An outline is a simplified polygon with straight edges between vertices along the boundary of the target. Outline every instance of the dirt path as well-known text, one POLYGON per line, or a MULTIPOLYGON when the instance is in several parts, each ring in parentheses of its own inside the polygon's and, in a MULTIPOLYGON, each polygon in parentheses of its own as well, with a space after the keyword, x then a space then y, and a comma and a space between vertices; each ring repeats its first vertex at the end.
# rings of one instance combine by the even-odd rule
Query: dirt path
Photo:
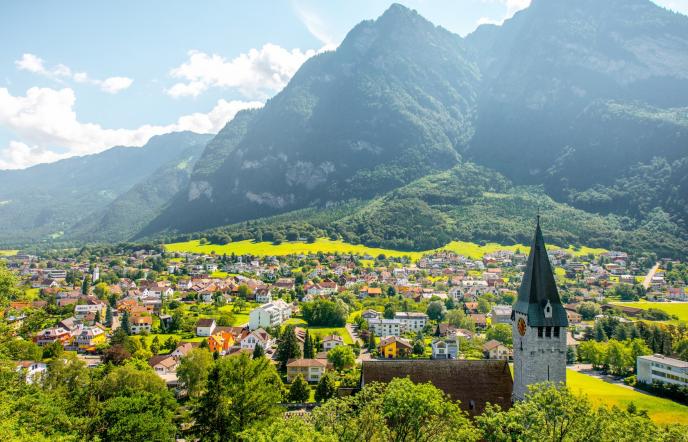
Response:
POLYGON ((649 288, 653 278, 659 267, 659 263, 656 263, 650 270, 646 276, 645 277, 643 282, 643 286, 646 290, 649 288))

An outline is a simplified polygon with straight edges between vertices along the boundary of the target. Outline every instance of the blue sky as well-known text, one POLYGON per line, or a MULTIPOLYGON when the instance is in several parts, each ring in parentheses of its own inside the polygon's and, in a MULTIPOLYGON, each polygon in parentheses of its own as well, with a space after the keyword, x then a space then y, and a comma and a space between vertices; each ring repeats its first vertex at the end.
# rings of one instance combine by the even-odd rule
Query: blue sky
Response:
MULTIPOLYGON (((392 2, 373 0, 279 0, 267 2, 150 0, 109 2, 77 1, 64 2, 7 0, 0 4, 0 108, 0 169, 19 168, 72 156, 98 152, 114 145, 143 145, 151 135, 184 129, 215 133, 241 108, 259 106, 283 87, 303 61, 318 51, 335 48, 357 22, 378 17, 392 2)), ((462 35, 469 33, 480 23, 501 21, 528 5, 531 0, 410 0, 399 2, 414 9, 433 22, 462 35)), ((688 0, 656 0, 661 4, 684 13, 688 12, 688 0)))

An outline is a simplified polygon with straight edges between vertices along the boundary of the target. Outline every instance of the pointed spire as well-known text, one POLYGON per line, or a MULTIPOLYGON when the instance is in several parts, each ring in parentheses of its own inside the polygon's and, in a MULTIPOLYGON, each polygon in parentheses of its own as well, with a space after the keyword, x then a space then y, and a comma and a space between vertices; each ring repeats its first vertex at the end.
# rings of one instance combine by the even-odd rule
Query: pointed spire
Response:
POLYGON ((518 298, 513 310, 526 314, 529 326, 568 326, 568 319, 560 300, 554 276, 545 245, 540 224, 540 216, 538 212, 535 233, 532 243, 527 265, 519 291, 518 298))

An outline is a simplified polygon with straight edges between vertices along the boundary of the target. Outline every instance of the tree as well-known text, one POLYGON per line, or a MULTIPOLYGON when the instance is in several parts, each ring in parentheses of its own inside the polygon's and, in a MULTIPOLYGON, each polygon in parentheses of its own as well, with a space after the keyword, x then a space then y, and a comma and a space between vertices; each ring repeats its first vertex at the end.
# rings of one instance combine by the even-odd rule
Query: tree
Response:
POLYGON ((632 358, 630 349, 616 340, 612 339, 607 343, 606 360, 611 372, 618 375, 626 374, 634 364, 635 362, 632 358))
POLYGON ((239 433, 254 425, 268 422, 283 411, 277 404, 281 401, 282 383, 274 367, 266 358, 252 359, 244 354, 235 356, 225 357, 216 361, 208 373, 207 387, 199 399, 193 403, 191 413, 194 423, 192 430, 202 440, 224 440, 237 441, 239 433))
POLYGON ((108 327, 112 327, 113 319, 113 315, 112 308, 109 304, 106 309, 105 325, 108 327))
POLYGON ((295 329, 293 325, 286 326, 286 328, 280 339, 277 350, 276 360, 280 362, 280 370, 285 371, 287 363, 291 359, 298 359, 301 355, 301 350, 295 333, 295 329))
POLYGON ((443 320, 447 312, 445 305, 440 301, 431 301, 428 305, 426 312, 429 318, 433 320, 439 321, 443 320))
POLYGON ((96 324, 97 323, 101 323, 102 322, 101 317, 101 311, 97 309, 94 320, 96 324))
POLYGON ((298 374, 290 386, 288 397, 288 400, 291 402, 303 403, 307 401, 310 395, 310 391, 309 384, 306 382, 301 374, 298 374))
POLYGON ((414 343, 413 348, 413 353, 417 355, 423 355, 425 351, 425 345, 424 341, 420 340, 416 340, 414 343))
POLYGON ((486 338, 489 340, 496 340, 508 346, 512 346, 512 329, 510 325, 504 324, 493 324, 486 332, 486 338))
POLYGON ((243 432, 240 436, 242 441, 263 442, 292 442, 296 441, 303 442, 338 442, 336 435, 327 435, 320 432, 310 423, 303 419, 287 419, 281 418, 276 420, 267 426, 258 428, 254 427, 243 432))
POLYGON ((160 343, 159 338, 156 334, 153 339, 151 343, 150 350, 153 355, 157 355, 159 353, 160 349, 160 343))
POLYGON ((606 341, 608 338, 607 334, 605 330, 601 321, 597 321, 595 322, 594 331, 594 337, 597 342, 606 341))
POLYGON ((6 267, 6 262, 0 259, 0 307, 7 306, 10 301, 16 299, 19 293, 19 279, 15 274, 6 267))
POLYGON ((447 312, 445 316, 445 320, 451 325, 455 327, 460 328, 471 330, 475 330, 475 324, 466 316, 465 312, 461 309, 455 309, 447 312))
POLYGON ((384 308, 383 317, 386 319, 393 319, 395 316, 396 312, 394 307, 391 303, 387 303, 384 308))
POLYGON ((245 300, 247 299, 251 292, 249 287, 245 284, 241 284, 238 288, 238 294, 240 298, 240 299, 245 300))
POLYGON ((331 362, 336 370, 340 371, 347 368, 353 367, 355 363, 355 356, 353 350, 347 345, 341 345, 335 347, 329 351, 327 357, 329 362, 331 362))
POLYGON ((103 358, 103 362, 106 363, 110 362, 114 365, 121 365, 127 360, 131 358, 131 354, 121 343, 116 345, 112 345, 111 347, 104 351, 103 358))
POLYGON ((120 327, 126 334, 127 335, 131 335, 131 328, 129 319, 129 315, 128 311, 125 310, 122 316, 122 318, 120 322, 120 327))
POLYGON ((262 345, 255 345, 252 355, 252 358, 255 359, 260 358, 265 356, 265 351, 262 345))
POLYGON ((445 394, 431 384, 415 384, 407 378, 394 379, 388 384, 369 384, 355 396, 344 398, 332 398, 313 411, 311 417, 315 428, 323 434, 334 434, 341 442, 351 442, 360 440, 438 442, 476 441, 480 439, 480 434, 457 403, 449 400, 445 394))
POLYGON ((319 299, 314 301, 303 303, 301 307, 303 318, 312 326, 317 326, 340 327, 345 325, 348 317, 348 306, 341 300, 332 301, 324 299, 319 299))
POLYGON ((213 359, 212 355, 207 349, 195 348, 188 352, 185 356, 181 358, 177 372, 177 376, 181 384, 186 388, 188 396, 192 398, 199 397, 203 392, 206 384, 208 371, 213 364, 213 359))
POLYGON ((371 353, 375 351, 377 347, 376 343, 375 334, 373 330, 370 330, 369 332, 367 344, 368 349, 371 353))
POLYGON ((315 395, 315 402, 324 402, 328 400, 336 395, 337 391, 336 381, 332 373, 326 372, 321 378, 316 388, 315 395))
POLYGON ((601 310, 600 306, 596 303, 587 301, 589 302, 583 302, 579 304, 578 308, 578 312, 580 313, 583 320, 593 320, 597 315, 601 314, 601 310))
POLYGON ((96 433, 102 441, 140 440, 165 442, 174 439, 176 428, 173 422, 174 401, 146 393, 126 397, 114 397, 105 402, 95 423, 96 433))
POLYGON ((82 282, 82 289, 81 287, 82 294, 87 295, 89 294, 89 290, 91 281, 91 277, 87 274, 84 278, 82 282))
POLYGON ((304 340, 303 349, 303 357, 307 359, 312 359, 314 356, 314 351, 313 342, 310 334, 307 330, 304 340))

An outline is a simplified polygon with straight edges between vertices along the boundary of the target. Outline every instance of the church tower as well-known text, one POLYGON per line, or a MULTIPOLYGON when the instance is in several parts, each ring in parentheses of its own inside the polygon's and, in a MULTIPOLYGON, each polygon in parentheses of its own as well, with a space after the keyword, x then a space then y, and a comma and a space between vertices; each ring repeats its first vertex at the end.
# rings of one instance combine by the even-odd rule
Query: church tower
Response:
POLYGON ((531 247, 527 265, 512 314, 512 323, 514 366, 513 400, 524 400, 529 385, 547 381, 555 383, 566 382, 566 332, 568 325, 567 315, 561 303, 549 259, 547 254, 538 216, 535 234, 531 247))

